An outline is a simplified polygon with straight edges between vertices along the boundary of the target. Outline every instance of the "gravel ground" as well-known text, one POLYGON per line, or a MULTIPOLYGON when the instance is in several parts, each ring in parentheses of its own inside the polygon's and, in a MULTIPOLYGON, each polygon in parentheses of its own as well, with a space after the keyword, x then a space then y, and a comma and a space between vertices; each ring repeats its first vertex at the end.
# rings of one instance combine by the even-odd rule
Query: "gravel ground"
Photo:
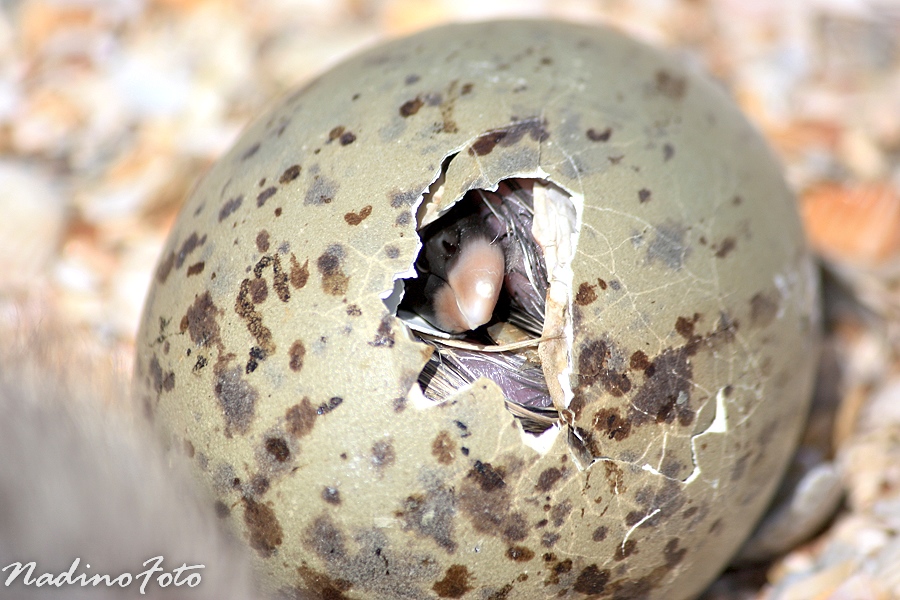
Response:
POLYGON ((579 0, 274 0, 6 0, 0 6, 0 310, 0 333, 48 325, 83 336, 100 353, 114 355, 127 373, 143 298, 166 233, 194 179, 230 146, 246 122, 272 100, 352 52, 378 41, 444 22, 506 16, 539 16, 611 24, 651 43, 668 47, 710 72, 731 93, 780 154, 825 276, 827 341, 816 404, 801 454, 800 495, 809 504, 792 505, 794 510, 819 511, 824 524, 812 541, 790 540, 790 551, 773 559, 733 568, 712 587, 706 598, 833 599, 900 599, 900 228, 900 0, 611 0, 606 2, 579 0), (826 509, 811 506, 826 488, 835 500, 826 509))

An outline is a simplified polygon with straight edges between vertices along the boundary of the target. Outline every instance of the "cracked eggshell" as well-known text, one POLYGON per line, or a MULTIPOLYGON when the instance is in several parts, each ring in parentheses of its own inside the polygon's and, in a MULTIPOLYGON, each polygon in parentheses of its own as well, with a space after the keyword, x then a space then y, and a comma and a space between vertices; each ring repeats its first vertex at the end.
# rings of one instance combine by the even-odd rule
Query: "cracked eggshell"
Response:
POLYGON ((688 598, 697 595, 727 563, 766 506, 796 442, 808 406, 818 338, 817 286, 792 197, 768 148, 721 90, 673 58, 611 30, 555 22, 523 21, 446 26, 376 47, 336 67, 288 97, 259 119, 199 183, 172 230, 149 294, 138 342, 136 390, 174 449, 184 450, 215 497, 216 508, 253 549, 271 588, 308 598, 688 598), (512 177, 543 177, 573 195, 577 248, 569 277, 558 385, 564 396, 563 424, 538 439, 522 432, 494 383, 482 380, 442 404, 429 404, 415 382, 432 349, 414 341, 383 301, 416 259, 416 208, 450 156, 445 183, 452 196, 512 177))

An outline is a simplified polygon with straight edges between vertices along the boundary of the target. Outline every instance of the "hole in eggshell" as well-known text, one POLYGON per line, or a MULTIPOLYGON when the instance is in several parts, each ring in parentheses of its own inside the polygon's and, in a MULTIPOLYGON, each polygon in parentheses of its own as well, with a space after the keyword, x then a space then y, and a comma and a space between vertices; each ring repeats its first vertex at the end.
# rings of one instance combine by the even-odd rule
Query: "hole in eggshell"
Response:
POLYGON ((558 407, 567 406, 571 393, 563 384, 569 363, 567 338, 571 338, 571 324, 567 318, 571 285, 569 264, 574 253, 576 212, 570 195, 545 178, 512 178, 501 181, 496 190, 472 189, 453 204, 443 200, 443 177, 439 177, 426 193, 417 215, 422 246, 414 265, 415 275, 402 280, 403 292, 396 314, 412 331, 416 339, 433 347, 435 351, 417 379, 425 398, 439 403, 482 377, 493 380, 504 392, 508 409, 519 418, 525 432, 538 435, 560 422, 558 407))

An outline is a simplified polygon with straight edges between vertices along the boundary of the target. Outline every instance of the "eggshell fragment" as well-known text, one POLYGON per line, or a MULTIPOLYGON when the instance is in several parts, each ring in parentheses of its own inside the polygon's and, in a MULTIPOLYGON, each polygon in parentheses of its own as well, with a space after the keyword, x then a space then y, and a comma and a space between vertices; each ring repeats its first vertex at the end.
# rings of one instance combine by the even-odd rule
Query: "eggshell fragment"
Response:
POLYGON ((263 114, 195 188, 170 236, 145 307, 135 379, 139 396, 175 450, 191 446, 196 473, 215 496, 216 507, 255 551, 259 568, 274 589, 300 598, 691 598, 703 590, 744 540, 766 506, 797 440, 807 410, 818 341, 817 285, 792 197, 770 151, 721 90, 674 58, 607 29, 555 22, 519 21, 446 26, 372 48, 322 75, 263 114), (564 192, 535 202, 535 237, 543 240, 551 278, 540 358, 560 421, 538 437, 524 431, 497 384, 482 378, 439 404, 422 396, 417 380, 433 349, 417 340, 395 315, 397 296, 420 251, 416 217, 423 197, 440 179, 446 207, 473 189, 491 190, 512 177, 546 181, 564 192))

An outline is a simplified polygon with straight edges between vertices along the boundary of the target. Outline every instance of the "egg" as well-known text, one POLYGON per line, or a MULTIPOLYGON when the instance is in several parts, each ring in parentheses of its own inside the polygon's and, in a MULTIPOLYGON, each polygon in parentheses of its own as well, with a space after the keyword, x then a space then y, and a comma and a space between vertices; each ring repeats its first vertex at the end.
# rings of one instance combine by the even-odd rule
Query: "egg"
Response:
POLYGON ((172 451, 187 453, 216 510, 249 546, 269 590, 300 598, 392 599, 692 598, 727 565, 766 507, 798 439, 808 407, 819 342, 818 282, 790 191, 772 152, 720 87, 675 57, 605 27, 527 20, 448 25, 382 44, 349 59, 282 99, 255 121, 194 188, 168 238, 146 302, 137 344, 135 392, 172 451))

